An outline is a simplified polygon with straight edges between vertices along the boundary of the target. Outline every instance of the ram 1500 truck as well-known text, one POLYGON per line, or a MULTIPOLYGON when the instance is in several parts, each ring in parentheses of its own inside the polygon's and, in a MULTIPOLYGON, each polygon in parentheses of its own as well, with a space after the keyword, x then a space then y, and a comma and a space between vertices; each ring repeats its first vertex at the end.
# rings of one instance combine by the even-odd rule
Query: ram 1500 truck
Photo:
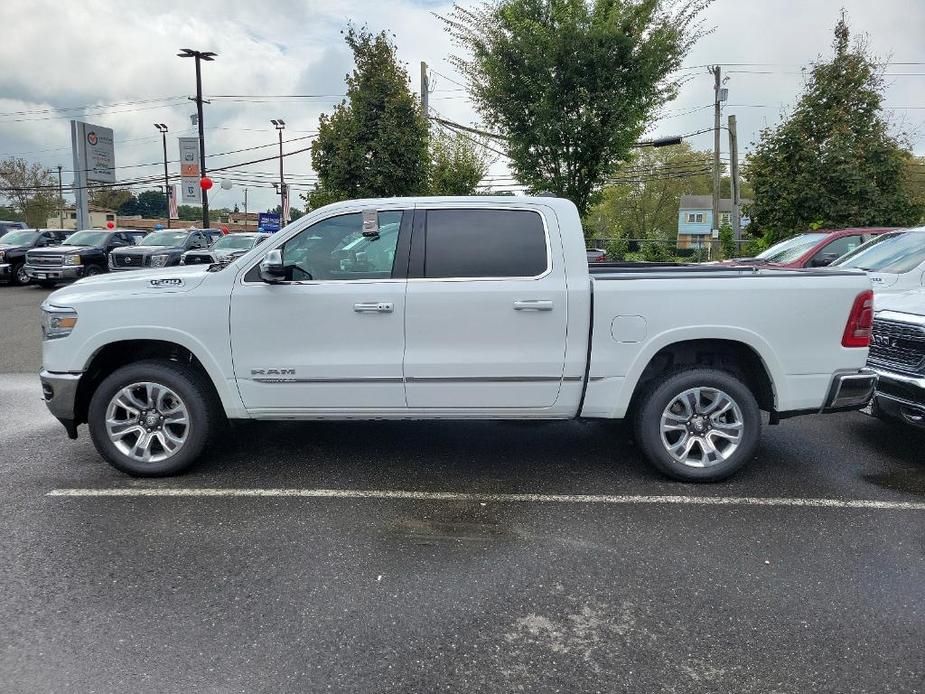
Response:
POLYGON ((790 415, 860 408, 870 400, 876 376, 865 368, 872 320, 872 297, 868 278, 859 271, 785 270, 718 266, 598 265, 589 270, 580 219, 574 204, 558 198, 472 197, 468 198, 397 198, 341 202, 313 211, 228 265, 187 266, 87 278, 56 292, 45 300, 42 384, 47 405, 73 438, 84 422, 100 454, 121 471, 140 476, 170 475, 188 467, 204 450, 223 420, 412 419, 561 420, 571 418, 632 419, 640 449, 664 473, 683 480, 716 480, 728 476, 754 456, 765 410, 773 423, 790 415))

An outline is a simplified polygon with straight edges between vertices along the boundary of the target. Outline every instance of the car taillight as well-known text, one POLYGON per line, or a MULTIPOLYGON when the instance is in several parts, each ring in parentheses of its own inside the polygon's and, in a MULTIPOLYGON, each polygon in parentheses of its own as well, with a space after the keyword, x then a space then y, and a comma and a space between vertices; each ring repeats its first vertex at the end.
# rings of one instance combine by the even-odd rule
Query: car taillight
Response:
POLYGON ((842 346, 847 347, 869 347, 872 329, 873 317, 873 293, 870 289, 857 296, 854 302, 846 324, 842 339, 842 346))

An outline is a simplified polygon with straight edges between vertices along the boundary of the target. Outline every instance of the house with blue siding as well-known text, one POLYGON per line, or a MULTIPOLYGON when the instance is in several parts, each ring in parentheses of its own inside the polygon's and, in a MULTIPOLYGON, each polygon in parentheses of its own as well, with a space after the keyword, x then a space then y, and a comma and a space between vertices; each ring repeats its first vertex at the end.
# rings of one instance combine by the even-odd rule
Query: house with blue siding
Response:
MULTIPOLYGON (((699 247, 708 244, 711 237, 711 232, 714 227, 712 208, 712 195, 684 195, 680 199, 678 221, 677 246, 681 248, 699 247)), ((726 224, 731 224, 732 202, 730 198, 720 199, 719 210, 719 222, 714 228, 719 228, 726 224)), ((743 216, 740 221, 743 229, 748 225, 748 219, 743 216)), ((748 205, 752 200, 741 199, 740 206, 748 205)))

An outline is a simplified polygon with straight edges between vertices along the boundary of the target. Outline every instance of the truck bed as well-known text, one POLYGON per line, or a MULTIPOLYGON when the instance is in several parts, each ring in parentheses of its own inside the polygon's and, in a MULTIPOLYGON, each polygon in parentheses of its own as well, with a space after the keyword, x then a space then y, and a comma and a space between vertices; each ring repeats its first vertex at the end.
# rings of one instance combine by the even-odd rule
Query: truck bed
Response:
POLYGON ((857 275, 858 271, 848 270, 838 270, 830 268, 779 268, 762 265, 738 265, 734 266, 722 265, 632 262, 589 263, 589 273, 594 280, 631 279, 641 275, 650 278, 662 278, 667 279, 705 277, 770 277, 793 276, 797 277, 818 276, 830 277, 834 276, 857 275))

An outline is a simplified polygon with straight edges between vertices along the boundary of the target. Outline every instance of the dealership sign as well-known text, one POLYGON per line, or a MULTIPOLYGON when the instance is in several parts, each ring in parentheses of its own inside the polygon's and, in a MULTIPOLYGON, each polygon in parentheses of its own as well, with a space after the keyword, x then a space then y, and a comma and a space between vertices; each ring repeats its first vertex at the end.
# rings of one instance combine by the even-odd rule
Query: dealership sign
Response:
POLYGON ((200 172, 199 137, 179 137, 179 144, 182 198, 183 203, 201 204, 200 172))
POLYGON ((77 150, 76 154, 79 164, 79 168, 85 181, 104 183, 115 183, 114 137, 112 129, 77 121, 75 123, 77 131, 77 150))

